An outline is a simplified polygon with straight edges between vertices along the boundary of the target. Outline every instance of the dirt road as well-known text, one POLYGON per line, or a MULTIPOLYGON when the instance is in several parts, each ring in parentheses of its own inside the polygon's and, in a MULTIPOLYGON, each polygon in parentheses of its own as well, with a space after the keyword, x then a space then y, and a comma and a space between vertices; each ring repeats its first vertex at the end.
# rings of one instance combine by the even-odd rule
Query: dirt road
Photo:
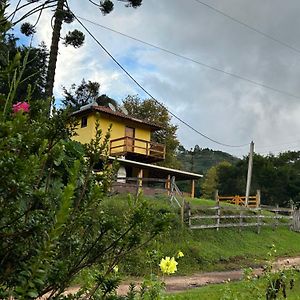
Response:
MULTIPOLYGON (((165 278, 166 288, 167 292, 174 292, 181 291, 192 288, 203 286, 209 284, 217 283, 221 283, 227 280, 234 281, 242 279, 243 274, 243 270, 232 270, 234 271, 210 272, 204 273, 200 273, 189 276, 172 276, 165 278)), ((282 268, 285 267, 300 266, 300 257, 294 257, 292 258, 284 258, 277 260, 274 264, 274 269, 282 268)), ((124 283, 119 286, 118 293, 122 295, 128 291, 129 283, 124 283)), ((260 274, 262 271, 261 267, 254 270, 255 274, 260 274)), ((136 280, 135 284, 139 284, 140 282, 136 280)))
MULTIPOLYGON (((234 281, 242 279, 243 274, 243 270, 232 270, 234 271, 211 272, 204 273, 200 273, 188 276, 170 276, 165 278, 166 288, 167 292, 177 292, 189 289, 203 286, 209 284, 217 283, 221 283, 227 280, 234 281)), ((300 266, 300 257, 294 257, 290 258, 282 258, 277 260, 274 264, 274 269, 284 268, 288 268, 294 266, 300 266)), ((118 295, 125 295, 128 290, 130 282, 124 282, 119 286, 118 291, 118 295)), ((79 287, 74 287, 67 290, 64 294, 71 294, 77 292, 79 289, 79 287)), ((261 267, 254 269, 255 274, 260 274, 262 271, 261 267)), ((138 287, 141 281, 137 280, 133 281, 138 287)), ((46 298, 40 298, 41 300, 46 298)))

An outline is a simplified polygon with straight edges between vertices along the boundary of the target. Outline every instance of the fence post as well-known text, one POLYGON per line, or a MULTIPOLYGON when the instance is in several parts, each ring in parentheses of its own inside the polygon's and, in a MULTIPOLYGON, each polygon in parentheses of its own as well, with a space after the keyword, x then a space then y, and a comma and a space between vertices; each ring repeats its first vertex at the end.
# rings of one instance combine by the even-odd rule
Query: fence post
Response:
POLYGON ((278 218, 279 206, 280 205, 276 204, 275 217, 274 226, 274 230, 277 229, 278 225, 278 218))
POLYGON ((191 208, 189 204, 188 206, 188 223, 190 229, 191 227, 191 208))
POLYGON ((239 226, 240 224, 239 228, 239 232, 243 231, 242 230, 243 222, 243 212, 241 207, 240 210, 240 215, 239 226))
POLYGON ((257 234, 261 233, 260 232, 261 218, 261 210, 258 210, 257 223, 257 234))
MULTIPOLYGON (((295 210, 294 205, 295 204, 291 203, 291 211, 290 216, 294 217, 294 212, 295 210)), ((293 230, 293 219, 291 219, 290 222, 290 227, 289 225, 290 230, 293 230)))
POLYGON ((181 207, 181 222, 182 228, 184 225, 184 212, 186 207, 186 203, 184 199, 181 207))
POLYGON ((221 212, 221 208, 222 207, 218 206, 216 212, 216 217, 217 215, 216 222, 216 227, 217 231, 219 231, 220 219, 221 212))
POLYGON ((218 190, 215 190, 215 195, 214 196, 216 204, 216 206, 219 206, 219 197, 218 190))
POLYGON ((256 206, 257 208, 260 207, 261 203, 261 191, 259 190, 257 190, 256 201, 256 206))

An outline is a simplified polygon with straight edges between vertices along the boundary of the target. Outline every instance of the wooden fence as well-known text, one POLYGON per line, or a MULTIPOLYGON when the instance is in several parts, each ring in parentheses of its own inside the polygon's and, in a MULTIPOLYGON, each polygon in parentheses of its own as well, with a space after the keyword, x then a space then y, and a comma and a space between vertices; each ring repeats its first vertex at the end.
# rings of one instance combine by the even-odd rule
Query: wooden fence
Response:
POLYGON ((299 211, 292 209, 275 207, 264 210, 260 208, 253 209, 242 207, 228 207, 224 206, 202 207, 197 211, 192 212, 192 211, 188 205, 185 214, 185 220, 191 229, 216 229, 217 231, 221 228, 237 228, 241 231, 245 227, 256 227, 258 234, 262 226, 269 226, 275 229, 280 226, 287 226, 291 229, 299 231, 300 218, 299 211), (296 215, 298 218, 296 223, 296 215))
MULTIPOLYGON (((215 193, 215 200, 218 206, 219 202, 225 202, 241 206, 246 206, 246 198, 247 197, 238 195, 232 196, 219 196, 218 191, 218 189, 215 193)), ((255 196, 249 196, 248 199, 247 207, 252 208, 258 208, 260 205, 260 192, 258 189, 257 192, 255 196)))

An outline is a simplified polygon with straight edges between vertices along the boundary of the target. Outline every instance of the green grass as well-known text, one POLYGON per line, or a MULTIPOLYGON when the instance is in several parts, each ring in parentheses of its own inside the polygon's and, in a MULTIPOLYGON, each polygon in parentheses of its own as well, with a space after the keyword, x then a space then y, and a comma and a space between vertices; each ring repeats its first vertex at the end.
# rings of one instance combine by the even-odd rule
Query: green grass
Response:
MULTIPOLYGON (((261 265, 269 250, 272 244, 275 244, 278 256, 295 256, 300 254, 300 234, 289 230, 287 227, 280 227, 273 231, 271 227, 262 227, 259 235, 256 232, 256 228, 246 228, 239 232, 238 228, 229 229, 221 228, 218 232, 216 229, 196 230, 190 230, 186 226, 182 227, 180 222, 179 209, 175 208, 172 209, 166 197, 159 196, 155 197, 146 198, 149 203, 159 209, 169 209, 175 213, 174 221, 170 227, 169 231, 157 238, 149 244, 147 248, 134 253, 127 258, 120 266, 120 270, 126 275, 138 276, 150 273, 149 257, 148 253, 155 250, 157 259, 152 264, 152 269, 157 268, 160 259, 165 256, 172 256, 176 254, 179 249, 186 255, 180 260, 178 267, 178 274, 190 274, 199 272, 220 270, 239 269, 249 266, 256 266, 261 265)), ((112 197, 106 200, 116 209, 124 207, 127 196, 112 197)), ((196 199, 191 201, 193 206, 210 205, 214 205, 214 201, 200 199, 196 199)))
MULTIPOLYGON (((265 279, 261 279, 254 281, 246 281, 234 282, 219 284, 214 284, 174 294, 165 295, 164 299, 169 300, 224 300, 241 300, 245 299, 250 300, 265 299, 265 294, 267 283, 265 279)), ((295 285, 291 291, 288 285, 287 292, 287 300, 300 300, 300 278, 299 274, 294 277, 295 281, 295 285)), ((284 299, 281 292, 278 294, 281 296, 276 299, 284 299)))

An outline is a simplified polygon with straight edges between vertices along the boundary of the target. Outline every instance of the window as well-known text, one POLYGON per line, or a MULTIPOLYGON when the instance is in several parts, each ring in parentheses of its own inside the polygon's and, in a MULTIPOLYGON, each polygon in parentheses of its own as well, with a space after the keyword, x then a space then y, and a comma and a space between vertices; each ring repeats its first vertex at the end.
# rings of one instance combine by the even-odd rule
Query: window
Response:
POLYGON ((87 127, 87 116, 83 116, 85 117, 82 117, 81 122, 81 128, 87 127))

